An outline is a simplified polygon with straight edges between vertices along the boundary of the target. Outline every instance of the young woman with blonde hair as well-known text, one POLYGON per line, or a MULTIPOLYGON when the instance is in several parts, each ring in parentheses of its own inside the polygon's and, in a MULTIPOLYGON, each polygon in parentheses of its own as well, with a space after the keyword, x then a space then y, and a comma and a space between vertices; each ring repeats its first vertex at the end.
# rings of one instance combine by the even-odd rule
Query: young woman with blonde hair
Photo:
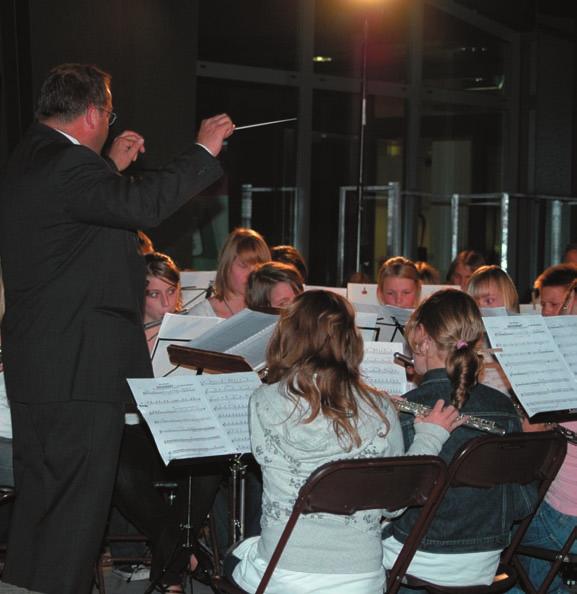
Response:
MULTIPOLYGON (((406 325, 405 334, 413 352, 415 371, 423 377, 419 387, 405 395, 407 400, 430 406, 439 399, 456 407, 461 413, 491 420, 508 432, 521 430, 519 418, 510 400, 500 392, 478 382, 483 360, 476 351, 484 330, 479 310, 472 297, 461 291, 451 289, 437 292, 418 306, 406 325)), ((455 587, 491 583, 499 562, 500 552, 509 544, 512 522, 530 512, 533 492, 517 485, 509 485, 488 489, 453 489, 447 493, 409 568, 409 574, 442 585, 455 587)), ((410 509, 391 523, 383 543, 385 568, 392 566, 415 521, 415 511, 410 509)), ((453 432, 439 454, 448 464, 462 444, 478 436, 479 432, 462 425, 453 432)), ((413 417, 403 413, 401 421, 406 447, 415 439, 413 417)))
POLYGON ((230 233, 220 251, 217 272, 213 288, 213 294, 205 301, 195 306, 189 311, 190 315, 216 316, 223 318, 228 318, 246 308, 246 289, 248 277, 256 265, 272 260, 270 250, 263 237, 256 231, 246 228, 236 228, 230 233))
POLYGON ((250 309, 269 308, 281 308, 289 306, 296 296, 304 291, 304 285, 302 277, 298 270, 293 265, 272 261, 257 266, 249 275, 246 294, 246 304, 250 309))
POLYGON ((478 268, 471 276, 467 285, 467 293, 473 297, 480 309, 491 308, 504 307, 508 313, 519 313, 519 299, 517 290, 510 276, 501 267, 494 265, 486 265, 478 268))
POLYGON ((404 308, 412 308, 416 307, 419 301, 421 288, 421 281, 418 270, 413 262, 406 258, 400 256, 387 259, 381 266, 378 273, 377 284, 377 295, 380 302, 384 305, 391 305, 404 308))
MULTIPOLYGON (((363 341, 355 325, 354 309, 343 297, 327 291, 310 291, 302 294, 283 312, 269 346, 267 362, 269 383, 253 393, 250 403, 250 422, 252 451, 262 470, 264 487, 260 536, 244 540, 225 561, 225 572, 247 591, 255 591, 287 520, 299 490, 313 470, 324 464, 338 459, 405 455, 397 413, 386 396, 363 382, 359 367, 363 358, 363 341)), ((356 513, 346 517, 327 514, 304 516, 299 520, 267 588, 269 594, 291 593, 382 594, 384 582, 380 533, 381 510, 356 513)), ((455 409, 438 403, 432 413, 416 426, 416 436, 410 454, 436 454, 457 422, 455 409)))

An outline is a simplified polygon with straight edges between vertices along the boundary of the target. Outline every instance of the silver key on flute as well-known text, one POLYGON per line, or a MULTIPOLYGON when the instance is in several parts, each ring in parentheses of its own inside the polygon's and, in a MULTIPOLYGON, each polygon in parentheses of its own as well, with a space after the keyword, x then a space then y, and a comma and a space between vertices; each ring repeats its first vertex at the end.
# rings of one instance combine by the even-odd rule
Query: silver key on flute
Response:
MULTIPOLYGON (((505 435, 506 431, 497 425, 494 421, 490 421, 482 418, 466 415, 460 415, 459 418, 465 418, 463 425, 478 430, 500 435, 505 435)), ((415 416, 420 415, 426 416, 432 409, 425 405, 401 399, 392 398, 392 402, 398 411, 414 414, 415 416)))

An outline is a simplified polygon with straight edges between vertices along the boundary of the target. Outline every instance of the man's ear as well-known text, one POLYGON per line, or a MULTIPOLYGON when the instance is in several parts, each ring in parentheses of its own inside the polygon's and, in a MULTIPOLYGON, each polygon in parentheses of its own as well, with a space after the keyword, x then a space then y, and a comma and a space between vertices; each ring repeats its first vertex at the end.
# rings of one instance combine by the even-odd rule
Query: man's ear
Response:
POLYGON ((97 123, 97 119, 99 116, 99 109, 92 105, 89 105, 83 115, 83 119, 85 123, 89 129, 94 129, 97 123))

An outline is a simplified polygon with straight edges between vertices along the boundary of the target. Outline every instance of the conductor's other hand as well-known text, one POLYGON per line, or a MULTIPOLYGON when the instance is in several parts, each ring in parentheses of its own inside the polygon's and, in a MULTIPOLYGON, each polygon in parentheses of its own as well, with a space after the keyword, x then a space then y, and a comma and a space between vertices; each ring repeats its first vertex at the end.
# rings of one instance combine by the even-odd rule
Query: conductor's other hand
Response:
POLYGON ((438 399, 429 413, 425 416, 417 416, 415 422, 433 423, 441 426, 449 432, 451 432, 464 423, 464 419, 459 417, 459 412, 453 405, 445 405, 444 400, 438 399))
POLYGON ((141 135, 133 131, 127 131, 123 132, 118 136, 113 141, 108 154, 109 158, 114 162, 118 170, 122 171, 138 158, 139 153, 145 153, 144 139, 141 135))
POLYGON ((207 119, 202 120, 197 137, 197 142, 207 148, 215 158, 220 153, 224 139, 228 138, 233 132, 235 127, 228 114, 220 114, 207 119))

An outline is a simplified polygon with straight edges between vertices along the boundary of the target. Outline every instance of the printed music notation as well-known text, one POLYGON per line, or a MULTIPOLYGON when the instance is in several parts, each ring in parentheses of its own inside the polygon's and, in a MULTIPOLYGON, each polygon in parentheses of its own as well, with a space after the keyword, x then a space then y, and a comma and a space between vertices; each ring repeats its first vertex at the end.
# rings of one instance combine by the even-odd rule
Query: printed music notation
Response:
POLYGON ((394 363, 394 353, 399 350, 399 345, 395 343, 377 342, 364 342, 364 356, 361 371, 367 383, 379 390, 385 391, 392 395, 399 395, 403 394, 408 390, 408 386, 405 369, 401 366, 394 363))
POLYGON ((569 344, 567 328, 571 328, 573 338, 577 327, 575 316, 561 316, 557 318, 547 318, 531 315, 484 318, 484 322, 492 347, 503 349, 496 356, 509 380, 516 395, 529 417, 542 413, 570 410, 577 408, 577 379, 575 373, 576 355, 573 342, 569 344))
POLYGON ((186 375, 171 376, 167 378, 127 379, 140 412, 149 426, 163 461, 168 464, 171 460, 233 454, 250 452, 250 439, 248 425, 248 404, 252 392, 262 384, 256 372, 196 376, 186 375))

